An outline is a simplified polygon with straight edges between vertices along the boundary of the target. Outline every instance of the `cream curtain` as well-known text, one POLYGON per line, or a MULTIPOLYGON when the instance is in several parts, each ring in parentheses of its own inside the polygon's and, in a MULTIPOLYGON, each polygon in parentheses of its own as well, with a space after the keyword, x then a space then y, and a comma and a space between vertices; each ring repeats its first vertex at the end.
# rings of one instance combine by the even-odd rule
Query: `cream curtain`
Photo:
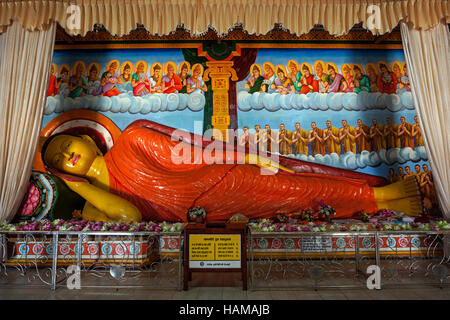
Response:
POLYGON ((415 105, 422 130, 425 145, 427 149, 435 186, 442 212, 446 218, 450 220, 450 35, 448 25, 443 22, 429 30, 417 30, 405 23, 401 23, 401 31, 403 44, 415 105))
POLYGON ((103 24, 109 32, 115 35, 125 35, 135 28, 137 23, 142 23, 152 34, 167 34, 174 30, 177 25, 181 23, 194 34, 202 34, 211 25, 221 34, 226 33, 235 23, 242 23, 245 29, 251 33, 264 34, 273 28, 275 23, 280 23, 292 32, 298 35, 306 33, 316 24, 322 24, 331 34, 340 35, 347 33, 355 24, 362 22, 364 27, 369 29, 375 34, 382 34, 392 30, 402 19, 411 22, 417 27, 427 29, 437 24, 442 17, 450 23, 450 2, 446 0, 73 0, 69 1, 55 0, 9 0, 0 2, 0 26, 8 25, 13 17, 30 30, 41 27, 50 21, 57 21, 68 33, 85 35, 97 23, 103 24), (377 19, 370 18, 379 11, 379 26, 370 27, 377 19), (375 4, 379 9, 372 7, 375 4))
POLYGON ((50 66, 54 47, 56 24, 53 23, 39 31, 26 31, 19 22, 13 22, 1 36, 0 67, 0 184, 0 221, 10 221, 17 211, 23 197, 31 172, 33 159, 39 135, 48 83, 50 66))

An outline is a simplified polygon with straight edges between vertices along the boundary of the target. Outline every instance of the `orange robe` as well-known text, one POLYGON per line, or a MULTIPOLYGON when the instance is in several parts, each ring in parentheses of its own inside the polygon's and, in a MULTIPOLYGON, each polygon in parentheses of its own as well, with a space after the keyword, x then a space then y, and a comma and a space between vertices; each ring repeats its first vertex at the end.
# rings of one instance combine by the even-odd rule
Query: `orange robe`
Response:
MULTIPOLYGON (((414 151, 414 137, 413 139, 412 135, 408 135, 405 131, 400 137, 401 146, 402 148, 409 147, 413 149, 414 151)), ((412 125, 409 123, 405 123, 405 126, 409 133, 412 133, 412 125)))
MULTIPOLYGON (((315 155, 320 154, 325 155, 325 145, 324 143, 319 141, 316 138, 315 140, 311 142, 311 150, 313 155, 315 155)), ((323 139, 323 130, 319 128, 316 127, 316 131, 318 136, 322 139, 323 139)))
MULTIPOLYGON (((298 212, 309 207, 317 207, 318 203, 322 199, 335 208, 338 218, 346 218, 363 209, 371 213, 377 210, 372 188, 363 180, 312 173, 288 173, 280 170, 276 175, 261 175, 261 169, 255 165, 231 164, 207 164, 203 162, 199 164, 175 164, 171 158, 171 150, 180 142, 171 140, 171 136, 146 127, 130 126, 122 134, 114 145, 104 157, 110 177, 110 191, 127 199, 139 208, 145 220, 186 221, 189 208, 201 205, 207 212, 207 221, 227 221, 234 213, 241 212, 249 218, 273 217, 280 213, 298 212)), ((190 156, 192 161, 197 148, 202 150, 189 144, 190 156)))
MULTIPOLYGON (((356 137, 357 152, 360 153, 365 150, 370 151, 371 149, 370 141, 370 137, 368 138, 362 134, 357 138, 356 137)), ((359 130, 361 130, 369 137, 370 129, 367 125, 363 124, 362 125, 359 130)), ((356 133, 356 128, 355 130, 355 135, 356 133)))
POLYGON ((339 139, 339 129, 335 127, 330 128, 332 129, 325 128, 327 129, 324 129, 324 139, 327 134, 327 130, 331 130, 332 134, 336 137, 337 141, 332 137, 328 138, 325 143, 326 149, 326 153, 328 154, 335 153, 339 155, 341 155, 341 147, 339 139))

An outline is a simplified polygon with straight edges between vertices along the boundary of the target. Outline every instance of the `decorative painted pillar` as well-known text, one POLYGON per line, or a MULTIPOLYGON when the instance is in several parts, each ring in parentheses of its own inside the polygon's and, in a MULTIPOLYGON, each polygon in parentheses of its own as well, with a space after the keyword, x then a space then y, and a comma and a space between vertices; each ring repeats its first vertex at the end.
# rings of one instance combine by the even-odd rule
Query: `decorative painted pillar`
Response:
POLYGON ((229 89, 229 79, 237 82, 238 78, 236 72, 232 67, 234 62, 230 61, 209 61, 205 63, 209 68, 205 70, 204 77, 204 81, 208 81, 211 77, 211 84, 213 92, 213 112, 211 122, 213 128, 221 131, 223 140, 228 142, 228 129, 230 124, 229 103, 228 93, 229 89))

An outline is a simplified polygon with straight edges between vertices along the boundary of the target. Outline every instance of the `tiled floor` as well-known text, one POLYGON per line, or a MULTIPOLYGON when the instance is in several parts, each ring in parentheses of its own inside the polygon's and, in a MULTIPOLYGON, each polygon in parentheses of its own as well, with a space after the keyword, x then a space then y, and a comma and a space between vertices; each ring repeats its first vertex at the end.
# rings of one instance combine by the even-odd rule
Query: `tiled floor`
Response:
MULTIPOLYGON (((381 290, 355 289, 330 289, 320 288, 316 290, 289 290, 273 289, 249 291, 242 291, 242 283, 239 278, 239 274, 228 273, 224 274, 204 273, 194 274, 188 291, 169 290, 165 289, 113 288, 83 288, 79 290, 70 290, 63 286, 59 287, 53 292, 49 288, 0 286, 0 300, 17 299, 30 299, 37 300, 41 299, 58 300, 107 300, 111 299, 130 300, 327 300, 331 299, 336 300, 428 300, 433 299, 450 300, 450 287, 445 287, 441 289, 437 286, 410 286, 399 288, 386 287, 381 290)), ((87 284, 101 284, 99 282, 87 284)))
POLYGON ((384 289, 375 291, 364 289, 319 289, 318 291, 294 290, 288 290, 243 291, 239 287, 194 287, 187 291, 135 289, 97 289, 93 288, 78 290, 69 290, 65 288, 59 288, 53 292, 46 288, 6 288, 4 287, 0 289, 0 300, 28 299, 37 300, 108 300, 112 299, 127 300, 327 300, 327 299, 338 300, 450 300, 450 290, 430 287, 410 287, 406 289, 384 289))

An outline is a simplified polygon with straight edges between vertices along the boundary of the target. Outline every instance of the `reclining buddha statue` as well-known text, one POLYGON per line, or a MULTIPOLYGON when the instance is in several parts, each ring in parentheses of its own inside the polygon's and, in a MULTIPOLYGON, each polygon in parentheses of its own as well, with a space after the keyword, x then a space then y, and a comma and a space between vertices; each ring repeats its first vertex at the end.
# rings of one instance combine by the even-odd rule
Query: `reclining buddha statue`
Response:
MULTIPOLYGON (((208 221, 226 221, 235 214, 240 213, 251 219, 274 217, 279 214, 287 214, 315 207, 322 199, 336 210, 336 218, 348 218, 363 210, 372 213, 380 209, 390 209, 403 212, 408 215, 421 215, 421 202, 415 177, 388 185, 384 178, 302 161, 280 156, 278 170, 271 174, 261 175, 261 168, 269 166, 263 161, 250 161, 249 153, 244 153, 245 162, 207 164, 204 160, 187 163, 174 163, 171 156, 178 144, 186 144, 192 157, 196 152, 205 150, 206 142, 195 143, 194 134, 180 142, 172 139, 171 134, 175 129, 145 120, 138 120, 129 125, 109 151, 104 156, 88 136, 76 136, 62 133, 52 136, 45 141, 41 155, 48 170, 61 177, 70 189, 87 200, 81 215, 85 220, 137 222, 141 220, 172 221, 187 221, 187 214, 190 208, 201 206, 206 210, 208 221)), ((236 156, 239 150, 233 149, 236 156)))

